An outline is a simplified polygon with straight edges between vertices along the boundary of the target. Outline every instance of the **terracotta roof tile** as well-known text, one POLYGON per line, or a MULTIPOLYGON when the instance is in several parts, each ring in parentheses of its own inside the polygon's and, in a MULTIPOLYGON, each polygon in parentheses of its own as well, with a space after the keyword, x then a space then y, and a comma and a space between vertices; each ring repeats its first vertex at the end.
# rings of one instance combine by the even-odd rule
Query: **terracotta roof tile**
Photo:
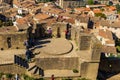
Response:
POLYGON ((115 6, 110 6, 109 9, 113 11, 117 9, 116 8, 115 6))
POLYGON ((103 46, 102 48, 102 52, 107 53, 112 53, 116 54, 117 52, 116 51, 116 47, 112 46, 103 46))
POLYGON ((100 25, 104 26, 108 26, 109 28, 110 24, 110 21, 106 20, 100 20, 100 25))
POLYGON ((96 13, 101 13, 103 12, 99 9, 94 9, 93 12, 96 13))
POLYGON ((49 18, 50 16, 46 14, 40 13, 36 15, 35 14, 35 18, 41 20, 49 18))
POLYGON ((115 44, 114 40, 109 40, 105 42, 107 43, 105 44, 115 44))
POLYGON ((112 40, 113 40, 112 32, 108 30, 104 30, 102 29, 100 30, 99 31, 99 35, 107 39, 112 40))
POLYGON ((75 24, 75 19, 69 18, 71 19, 65 19, 64 22, 69 22, 67 23, 75 24))
POLYGON ((115 21, 111 23, 110 27, 116 28, 120 28, 120 19, 119 21, 115 21))
POLYGON ((23 18, 19 18, 21 19, 17 19, 16 21, 18 24, 22 24, 27 23, 27 20, 23 18))

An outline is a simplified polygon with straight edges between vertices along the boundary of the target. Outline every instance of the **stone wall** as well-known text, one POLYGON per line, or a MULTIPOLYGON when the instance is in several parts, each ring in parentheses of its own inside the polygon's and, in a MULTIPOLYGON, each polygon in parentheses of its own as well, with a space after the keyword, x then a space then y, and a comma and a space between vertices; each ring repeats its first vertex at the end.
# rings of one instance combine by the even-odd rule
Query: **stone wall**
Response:
POLYGON ((53 33, 54 37, 57 37, 57 30, 59 26, 60 29, 60 33, 61 37, 65 38, 66 25, 67 24, 60 23, 56 23, 51 26, 52 28, 53 33))
POLYGON ((14 64, 7 64, 3 65, 0 65, 0 72, 9 73, 13 73, 14 74, 19 73, 20 74, 24 74, 26 70, 25 69, 14 64))
POLYGON ((63 4, 63 8, 72 7, 70 8, 75 7, 85 6, 87 4, 85 2, 81 1, 77 1, 73 0, 75 1, 69 0, 64 0, 63 4))
POLYGON ((25 46, 23 44, 26 39, 26 33, 6 33, 4 34, 0 34, 0 49, 3 49, 1 48, 6 49, 12 49, 21 48, 25 48, 25 46), (8 38, 11 40, 9 41, 11 46, 9 48, 8 43, 8 38))
POLYGON ((87 34, 80 34, 80 37, 78 42, 79 44, 78 43, 79 47, 79 50, 90 50, 91 44, 91 40, 92 36, 87 34))
POLYGON ((101 41, 97 41, 99 40, 94 36, 92 36, 91 41, 91 51, 92 55, 91 58, 92 62, 100 62, 100 58, 101 54, 102 46, 100 42, 101 41))
POLYGON ((98 71, 99 64, 97 63, 96 63, 85 62, 81 64, 81 77, 84 77, 92 80, 96 80, 98 71))
POLYGON ((80 58, 83 58, 80 60, 82 63, 80 64, 81 68, 80 70, 81 74, 81 77, 85 77, 91 79, 92 80, 96 80, 97 75, 99 66, 100 58, 101 54, 101 50, 102 46, 99 41, 98 41, 94 35, 90 34, 89 35, 87 34, 80 33, 82 34, 79 35, 80 37, 78 41, 79 45, 79 52, 80 58), (85 60, 83 61, 82 59, 83 59, 85 60))
POLYGON ((66 57, 60 58, 61 57, 57 58, 56 57, 54 58, 42 58, 35 60, 37 61, 36 64, 41 68, 45 70, 52 69, 59 69, 60 70, 65 69, 69 70, 78 69, 79 64, 78 66, 78 64, 79 62, 77 57, 68 57, 70 58, 66 57))
POLYGON ((76 41, 77 44, 79 39, 80 33, 80 29, 75 27, 72 27, 71 30, 71 39, 76 41))

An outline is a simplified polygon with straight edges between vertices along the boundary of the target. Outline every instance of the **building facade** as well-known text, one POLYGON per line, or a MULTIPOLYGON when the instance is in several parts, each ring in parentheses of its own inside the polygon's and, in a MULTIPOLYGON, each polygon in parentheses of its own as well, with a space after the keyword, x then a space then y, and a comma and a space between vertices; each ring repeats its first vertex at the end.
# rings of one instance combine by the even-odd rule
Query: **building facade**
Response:
POLYGON ((69 8, 67 7, 71 8, 84 6, 87 4, 87 0, 59 0, 59 6, 63 8, 69 8))

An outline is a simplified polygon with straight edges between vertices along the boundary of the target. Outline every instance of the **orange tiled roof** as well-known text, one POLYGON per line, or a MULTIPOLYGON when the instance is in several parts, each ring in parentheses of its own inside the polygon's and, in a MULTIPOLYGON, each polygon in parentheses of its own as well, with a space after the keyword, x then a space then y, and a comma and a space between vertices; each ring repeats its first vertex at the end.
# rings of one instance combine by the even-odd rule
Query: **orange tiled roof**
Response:
POLYGON ((99 9, 94 9, 93 12, 96 13, 101 13, 103 12, 99 9))
POLYGON ((46 14, 40 13, 36 15, 35 14, 35 18, 41 20, 49 18, 50 16, 46 14))
POLYGON ((41 23, 45 23, 47 27, 48 26, 51 26, 53 22, 54 24, 56 22, 56 18, 52 17, 52 18, 41 20, 38 21, 41 23))
POLYGON ((102 28, 100 31, 99 29, 99 35, 107 39, 113 40, 112 34, 111 31, 107 30, 105 32, 102 28))
POLYGON ((69 18, 71 19, 66 19, 63 21, 73 24, 75 24, 75 19, 69 18))
POLYGON ((110 6, 109 9, 113 11, 117 9, 116 8, 115 6, 110 6))
POLYGON ((107 53, 111 53, 116 54, 117 52, 116 51, 116 47, 112 46, 103 46, 102 48, 102 52, 107 53))
POLYGON ((89 8, 85 8, 84 11, 91 11, 91 9, 89 8))
POLYGON ((16 21, 18 24, 22 24, 27 23, 27 20, 24 18, 19 18, 21 19, 17 19, 16 21))
POLYGON ((107 43, 105 44, 115 44, 114 40, 109 40, 105 42, 107 43))
POLYGON ((84 8, 75 8, 75 11, 84 11, 84 8))
POLYGON ((69 8, 66 8, 66 11, 71 11, 73 9, 69 8))

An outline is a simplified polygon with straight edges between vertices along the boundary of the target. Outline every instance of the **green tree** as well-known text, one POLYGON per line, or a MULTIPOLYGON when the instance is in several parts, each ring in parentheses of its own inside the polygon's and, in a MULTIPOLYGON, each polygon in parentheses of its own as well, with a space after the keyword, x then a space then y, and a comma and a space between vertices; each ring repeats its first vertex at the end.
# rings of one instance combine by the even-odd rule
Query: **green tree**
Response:
POLYGON ((13 74, 9 73, 7 73, 6 76, 6 78, 11 79, 13 76, 13 74))
POLYGON ((0 73, 0 80, 4 74, 1 72, 0 73))
POLYGON ((116 46, 117 50, 117 52, 120 52, 120 46, 116 46))
POLYGON ((100 17, 106 19, 106 15, 102 13, 96 13, 95 15, 96 17, 100 17))
POLYGON ((120 13, 120 5, 118 4, 116 4, 116 8, 118 13, 120 13))
POLYGON ((112 6, 113 4, 113 2, 111 1, 109 1, 109 6, 112 6))
POLYGON ((90 5, 94 4, 94 1, 92 0, 88 0, 88 4, 90 5))

